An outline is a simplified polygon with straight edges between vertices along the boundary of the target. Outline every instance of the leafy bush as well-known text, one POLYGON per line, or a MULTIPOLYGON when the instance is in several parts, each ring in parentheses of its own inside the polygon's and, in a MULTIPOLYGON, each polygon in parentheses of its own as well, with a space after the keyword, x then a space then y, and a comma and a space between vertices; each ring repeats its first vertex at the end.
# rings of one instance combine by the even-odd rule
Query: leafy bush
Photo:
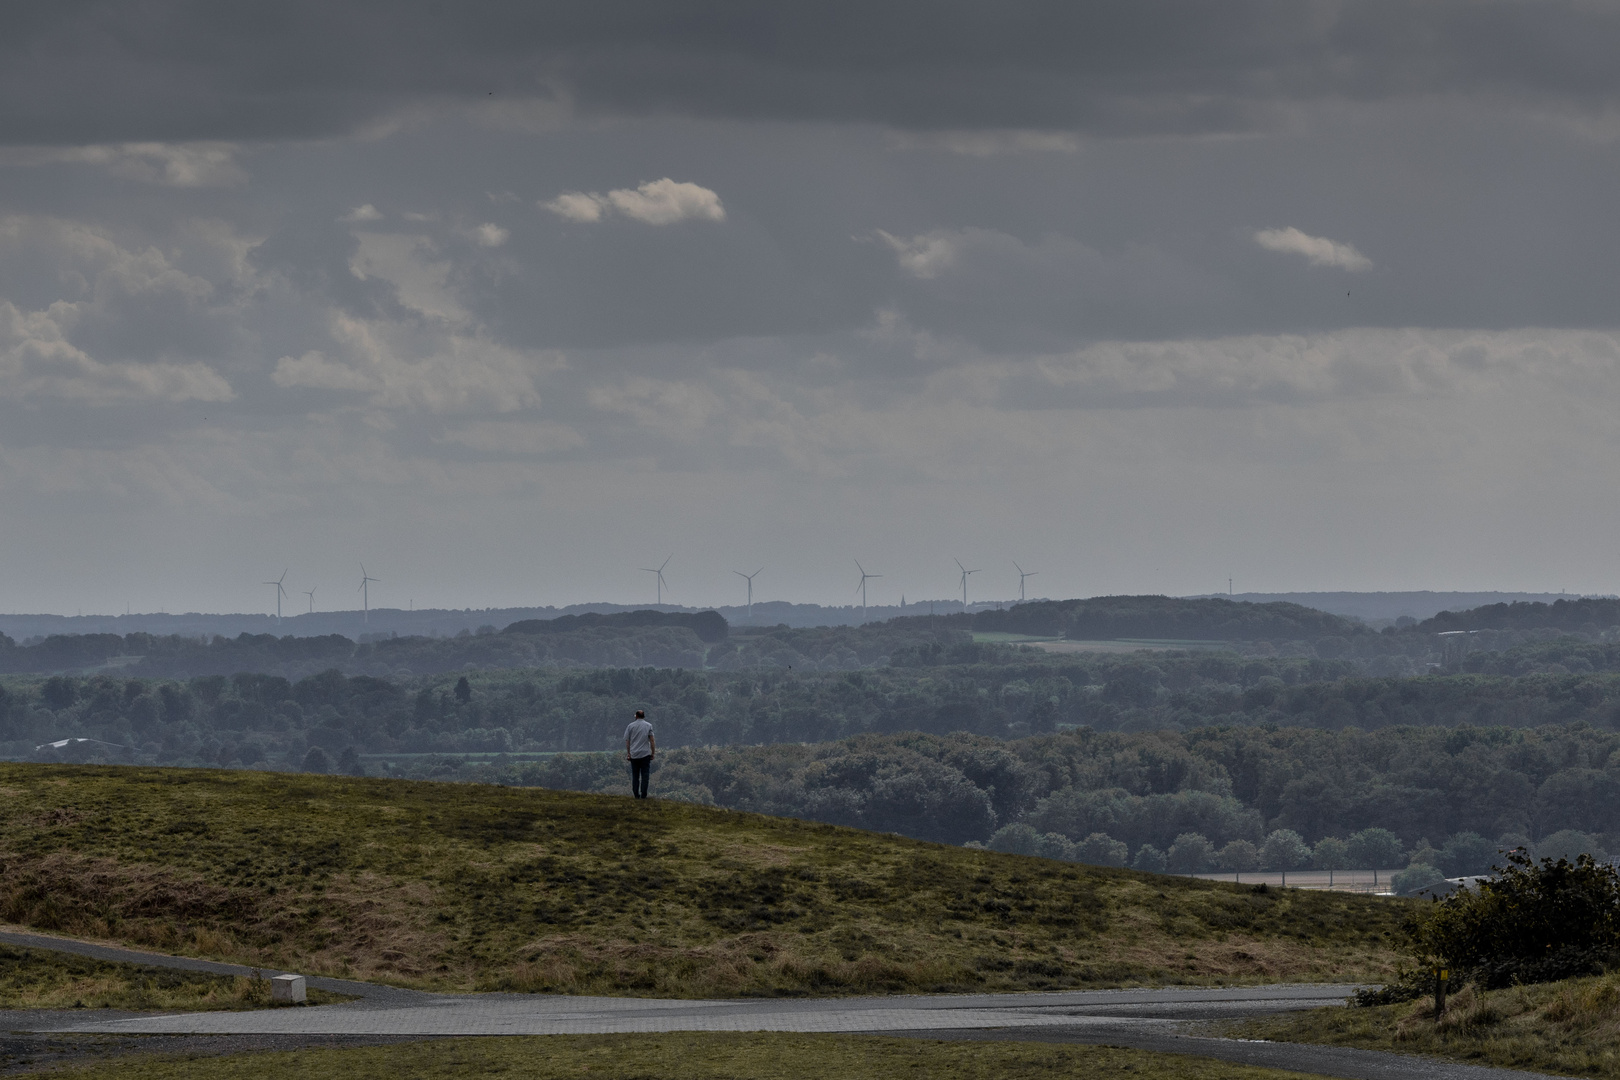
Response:
POLYGON ((1588 855, 1579 855, 1573 864, 1564 859, 1535 862, 1517 850, 1507 855, 1508 864, 1497 876, 1479 882, 1475 889, 1461 889, 1438 902, 1410 928, 1418 955, 1441 961, 1453 968, 1455 974, 1491 989, 1516 983, 1544 982, 1600 972, 1620 955, 1620 876, 1611 865, 1598 864, 1588 855))

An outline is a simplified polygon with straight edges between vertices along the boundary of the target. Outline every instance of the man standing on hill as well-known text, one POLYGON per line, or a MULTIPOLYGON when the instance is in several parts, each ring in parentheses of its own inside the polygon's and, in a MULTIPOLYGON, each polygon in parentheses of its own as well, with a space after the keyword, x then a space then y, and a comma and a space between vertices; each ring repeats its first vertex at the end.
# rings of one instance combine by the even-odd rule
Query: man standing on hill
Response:
POLYGON ((646 720, 644 711, 637 709, 634 719, 627 728, 625 736, 626 755, 631 767, 632 796, 639 799, 647 798, 651 764, 656 751, 652 725, 646 720))

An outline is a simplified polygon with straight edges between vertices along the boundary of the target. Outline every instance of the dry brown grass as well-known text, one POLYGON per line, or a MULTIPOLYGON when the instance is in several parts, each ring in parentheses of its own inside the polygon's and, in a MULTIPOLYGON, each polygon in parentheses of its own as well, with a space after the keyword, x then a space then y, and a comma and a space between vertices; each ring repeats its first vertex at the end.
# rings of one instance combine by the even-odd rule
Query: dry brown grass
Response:
POLYGON ((1468 985, 1450 997, 1445 1012, 1436 1018, 1432 998, 1376 1008, 1323 1009, 1243 1024, 1232 1033, 1281 1040, 1326 1043, 1424 1054, 1507 1067, 1580 1076, 1620 1077, 1620 974, 1485 992, 1468 985))
POLYGON ((1405 906, 1385 900, 1163 877, 934 845, 891 836, 684 804, 542 790, 237 772, 2 765, 0 779, 18 795, 0 804, 0 919, 34 928, 234 961, 433 988, 690 995, 1042 989, 1147 982, 1377 978, 1393 968, 1392 938, 1405 906))
MULTIPOLYGON (((143 965, 107 962, 68 954, 0 945, 0 1009, 59 1009, 86 1008, 207 1010, 259 1008, 271 1005, 269 981, 261 977, 224 976, 143 965)), ((308 991, 313 1004, 349 999, 314 989, 308 991)))

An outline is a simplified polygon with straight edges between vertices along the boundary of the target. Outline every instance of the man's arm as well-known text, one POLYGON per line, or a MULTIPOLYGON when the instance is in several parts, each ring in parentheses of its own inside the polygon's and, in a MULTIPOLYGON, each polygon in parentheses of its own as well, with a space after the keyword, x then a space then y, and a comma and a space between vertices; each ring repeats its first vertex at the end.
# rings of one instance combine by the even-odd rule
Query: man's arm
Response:
POLYGON ((650 751, 649 758, 656 756, 656 742, 654 734, 649 732, 648 736, 649 748, 650 751))
POLYGON ((627 733, 625 743, 626 759, 631 761, 630 754, 630 750, 631 738, 627 733))

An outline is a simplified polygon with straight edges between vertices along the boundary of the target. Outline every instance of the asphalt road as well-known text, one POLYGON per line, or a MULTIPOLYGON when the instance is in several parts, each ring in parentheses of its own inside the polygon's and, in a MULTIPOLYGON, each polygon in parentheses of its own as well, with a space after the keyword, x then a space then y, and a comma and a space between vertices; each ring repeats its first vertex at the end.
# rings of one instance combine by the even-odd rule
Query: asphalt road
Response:
MULTIPOLYGON (((1249 1017, 1343 1003, 1352 986, 1297 983, 1227 988, 1175 988, 984 995, 901 996, 827 999, 682 1000, 495 994, 441 995, 312 976, 309 984, 360 997, 342 1005, 165 1015, 120 1015, 67 1011, 0 1014, 0 1026, 36 1033, 282 1039, 386 1039, 457 1036, 635 1033, 695 1031, 865 1033, 954 1040, 987 1039, 1099 1044, 1214 1058, 1237 1063, 1358 1080, 1525 1080, 1540 1075, 1367 1050, 1215 1038, 1188 1033, 1192 1022, 1249 1017)), ((247 967, 120 949, 24 933, 0 932, 0 943, 66 951, 99 958, 230 974, 248 974, 247 967)))

